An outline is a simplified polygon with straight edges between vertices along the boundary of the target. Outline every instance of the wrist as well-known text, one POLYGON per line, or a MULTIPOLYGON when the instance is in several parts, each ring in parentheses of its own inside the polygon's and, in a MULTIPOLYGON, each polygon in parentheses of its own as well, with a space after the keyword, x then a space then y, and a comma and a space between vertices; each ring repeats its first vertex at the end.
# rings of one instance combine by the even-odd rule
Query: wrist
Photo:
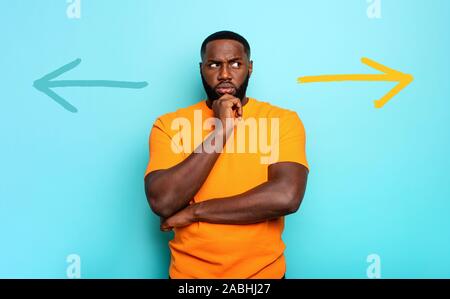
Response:
POLYGON ((192 222, 199 222, 201 217, 200 212, 201 203, 195 203, 191 205, 190 204, 191 214, 191 218, 192 222))
POLYGON ((236 120, 232 118, 227 118, 226 120, 222 120, 222 129, 218 131, 218 135, 223 138, 224 142, 226 142, 233 132, 235 128, 236 122, 236 120))

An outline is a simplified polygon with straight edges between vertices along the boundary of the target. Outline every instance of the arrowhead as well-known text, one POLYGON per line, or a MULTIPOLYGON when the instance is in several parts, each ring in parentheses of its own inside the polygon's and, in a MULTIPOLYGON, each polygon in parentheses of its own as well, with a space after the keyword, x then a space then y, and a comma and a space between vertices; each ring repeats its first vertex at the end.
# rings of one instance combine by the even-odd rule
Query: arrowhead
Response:
POLYGON ((63 98, 56 93, 50 88, 49 84, 52 79, 56 78, 62 74, 74 68, 81 63, 81 59, 77 59, 73 61, 46 75, 39 79, 34 81, 33 87, 42 92, 51 98, 59 104, 64 108, 69 111, 75 113, 78 111, 77 108, 72 105, 63 98))
POLYGON ((385 81, 399 82, 398 84, 385 95, 380 99, 374 101, 375 108, 381 108, 391 99, 411 83, 415 78, 410 74, 408 74, 392 69, 374 61, 368 58, 362 58, 361 62, 367 65, 384 73, 385 75, 385 81))

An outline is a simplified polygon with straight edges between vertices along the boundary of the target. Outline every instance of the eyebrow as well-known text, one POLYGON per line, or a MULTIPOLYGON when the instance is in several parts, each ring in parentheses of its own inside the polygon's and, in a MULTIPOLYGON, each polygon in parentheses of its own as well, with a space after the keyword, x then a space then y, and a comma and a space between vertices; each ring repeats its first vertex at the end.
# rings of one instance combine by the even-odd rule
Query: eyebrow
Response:
MULTIPOLYGON (((212 58, 214 59, 209 59, 208 58, 207 63, 212 63, 210 62, 217 63, 222 63, 223 61, 218 59, 212 58)), ((239 60, 242 60, 242 57, 234 57, 232 58, 227 60, 227 62, 231 62, 239 60)))

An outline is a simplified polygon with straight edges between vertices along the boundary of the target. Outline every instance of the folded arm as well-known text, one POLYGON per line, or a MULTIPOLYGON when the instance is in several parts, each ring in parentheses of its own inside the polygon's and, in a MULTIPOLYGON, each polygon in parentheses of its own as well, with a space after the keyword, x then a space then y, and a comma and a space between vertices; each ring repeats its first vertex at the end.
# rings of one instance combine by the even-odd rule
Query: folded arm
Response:
MULTIPOLYGON (((165 219, 171 216, 188 205, 191 200, 201 187, 214 165, 220 153, 213 152, 211 153, 210 154, 203 150, 191 153, 187 158, 180 163, 168 169, 157 170, 149 173, 145 178, 145 188, 147 199, 154 213, 165 219)), ((199 147, 203 147, 205 142, 208 142, 208 139, 214 138, 214 134, 211 134, 204 143, 200 144, 199 147)))
MULTIPOLYGON (((147 198, 152 210, 158 215, 164 219, 171 216, 188 205, 205 181, 219 156, 234 126, 228 127, 222 124, 222 130, 218 129, 213 132, 199 147, 184 160, 180 163, 168 169, 157 170, 149 173, 145 178, 145 190, 147 198), (215 141, 222 140, 221 144, 217 144, 217 151, 204 150, 209 145, 216 146, 215 141)), ((227 94, 218 99, 213 102, 212 107, 215 117, 220 120, 225 124, 228 119, 233 120, 238 117, 242 117, 242 107, 240 99, 227 94)))
POLYGON ((260 222, 273 219, 293 213, 297 211, 303 198, 306 187, 308 173, 308 169, 304 166, 300 164, 292 162, 282 162, 273 164, 268 167, 268 181, 253 188, 244 193, 229 197, 213 199, 193 204, 187 207, 171 217, 165 220, 161 225, 161 230, 169 230, 175 227, 185 226, 197 221, 222 224, 248 224, 260 222))

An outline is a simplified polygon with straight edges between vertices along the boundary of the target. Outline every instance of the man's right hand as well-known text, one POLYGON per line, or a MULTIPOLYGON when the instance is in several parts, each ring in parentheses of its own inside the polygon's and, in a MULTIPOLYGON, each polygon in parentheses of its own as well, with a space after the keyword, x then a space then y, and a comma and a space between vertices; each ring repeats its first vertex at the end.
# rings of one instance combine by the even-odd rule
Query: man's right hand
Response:
POLYGON ((240 99, 233 96, 229 94, 226 94, 216 100, 212 102, 212 109, 214 113, 214 117, 220 119, 225 126, 226 122, 226 119, 232 119, 234 124, 237 118, 242 118, 243 112, 242 105, 240 99))
MULTIPOLYGON (((167 219, 179 211, 187 207, 204 183, 220 154, 217 151, 209 152, 202 150, 198 152, 196 150, 181 162, 167 169, 162 169, 150 172, 145 179, 145 189, 147 198, 152 209, 157 215, 161 216, 161 223, 165 223, 167 219)), ((226 142, 230 131, 234 130, 234 126, 226 127, 227 119, 231 119, 235 126, 236 120, 243 115, 242 105, 239 99, 229 94, 225 94, 219 99, 214 101, 211 106, 215 118, 219 119, 223 125, 223 131, 208 137, 214 140, 211 142, 206 142, 207 146, 211 145, 215 146, 216 137, 223 137, 223 146, 226 142)), ((198 146, 205 147, 205 142, 198 146)), ((163 157, 155 157, 157 159, 163 157)))

